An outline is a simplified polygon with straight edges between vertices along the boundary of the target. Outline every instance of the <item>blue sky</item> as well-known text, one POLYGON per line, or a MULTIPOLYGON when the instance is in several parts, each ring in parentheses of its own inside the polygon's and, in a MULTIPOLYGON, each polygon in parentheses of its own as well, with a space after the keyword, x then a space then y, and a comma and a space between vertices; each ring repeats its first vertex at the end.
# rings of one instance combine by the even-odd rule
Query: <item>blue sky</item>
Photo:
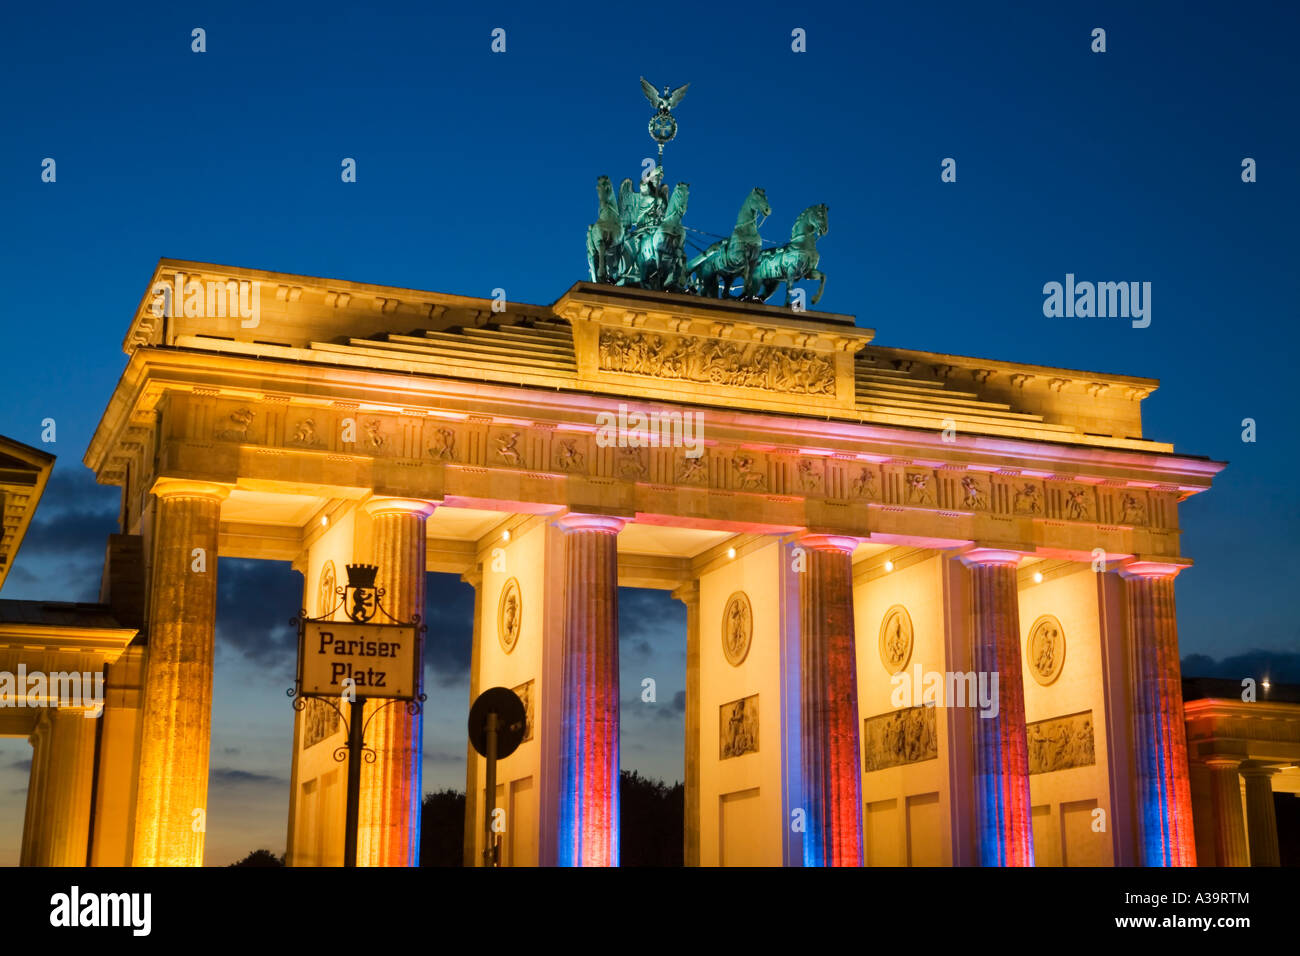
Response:
MULTIPOLYGON (((852 314, 883 344, 1160 378, 1162 385, 1143 405, 1146 435, 1230 463, 1213 490, 1183 506, 1183 550, 1198 562, 1178 585, 1182 650, 1199 674, 1269 668, 1276 679, 1300 680, 1293 542, 1300 527, 1291 479, 1297 464, 1293 364, 1297 321, 1297 8, 1293 5, 1128 4, 710 5, 389 5, 383 12, 352 4, 19 5, 8 11, 0 46, 0 273, 6 357, 0 432, 58 454, 55 478, 3 596, 82 600, 96 593, 104 536, 115 528, 115 494, 95 487, 79 460, 125 362, 119 343, 157 260, 164 256, 482 296, 500 286, 513 301, 549 303, 585 273, 584 228, 595 218, 594 178, 635 176, 653 149, 638 81, 690 86, 666 160, 667 181, 692 183, 687 226, 726 232, 750 187, 764 186, 774 211, 763 232, 783 240, 796 213, 817 201, 831 207, 820 267, 830 276, 821 309, 852 314), (1152 325, 1137 330, 1121 319, 1045 319, 1042 286, 1069 273, 1082 279, 1152 282, 1152 325), (41 419, 57 420, 57 442, 41 446, 41 419), (357 183, 340 182, 342 158, 357 159, 357 183), (957 182, 940 183, 940 161, 955 158, 957 182), (1242 158, 1257 160, 1258 182, 1241 182, 1242 158), (207 53, 191 53, 192 28, 206 29, 207 53), (1107 52, 1090 52, 1092 28, 1106 29, 1107 52), (493 28, 506 29, 506 53, 490 52, 493 28), (1245 417, 1257 420, 1258 441, 1241 442, 1245 417), (43 158, 56 160, 57 182, 41 182, 43 158), (807 53, 791 51, 793 29, 806 30, 807 53)), ((223 562, 209 863, 260 845, 283 850, 291 715, 285 705, 281 621, 299 605, 300 582, 288 568, 223 562), (265 615, 240 614, 237 594, 262 593, 265 615)), ((681 718, 672 701, 684 682, 684 618, 677 604, 638 592, 624 600, 625 765, 671 780, 681 776, 681 718), (658 677, 660 710, 649 711, 632 692, 644 675, 658 677)), ((468 589, 449 578, 431 581, 431 603, 446 626, 431 656, 436 696, 426 726, 426 786, 463 785, 463 716, 467 698, 468 589)), ((21 829, 25 741, 0 741, 0 863, 21 829)))

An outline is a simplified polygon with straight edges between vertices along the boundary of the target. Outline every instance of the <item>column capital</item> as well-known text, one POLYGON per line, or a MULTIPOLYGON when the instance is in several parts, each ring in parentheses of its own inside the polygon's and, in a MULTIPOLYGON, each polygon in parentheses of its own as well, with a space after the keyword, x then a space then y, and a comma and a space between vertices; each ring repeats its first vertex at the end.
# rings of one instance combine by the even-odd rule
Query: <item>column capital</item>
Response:
POLYGON ((412 498, 390 497, 375 496, 364 503, 361 508, 373 518, 383 514, 415 514, 426 518, 433 514, 440 502, 412 498))
POLYGON ((1132 559, 1123 563, 1118 570, 1119 574, 1126 579, 1173 579, 1182 571, 1186 569, 1191 564, 1136 559, 1132 559))
POLYGON ((984 547, 973 547, 961 552, 958 556, 959 560, 968 567, 983 566, 995 566, 1017 568, 1025 555, 1017 551, 984 547))
POLYGON ((618 534, 628 524, 628 519, 614 516, 571 512, 557 518, 554 523, 558 527, 567 532, 578 531, 588 531, 618 534))
POLYGON ((155 480, 149 492, 159 498, 188 497, 213 499, 219 502, 225 500, 233 489, 229 486, 211 482, 182 478, 162 477, 155 480))
POLYGON ((1218 754, 1200 758, 1200 762, 1213 769, 1224 770, 1232 770, 1241 771, 1244 757, 1218 754))
POLYGON ((1279 772, 1279 767, 1272 766, 1252 761, 1246 761, 1240 766, 1239 771, 1243 777, 1247 777, 1262 778, 1266 779, 1271 777, 1279 772))
POLYGON ((799 546, 824 551, 837 551, 852 555, 860 542, 860 538, 849 536, 806 532, 796 536, 794 543, 799 546))

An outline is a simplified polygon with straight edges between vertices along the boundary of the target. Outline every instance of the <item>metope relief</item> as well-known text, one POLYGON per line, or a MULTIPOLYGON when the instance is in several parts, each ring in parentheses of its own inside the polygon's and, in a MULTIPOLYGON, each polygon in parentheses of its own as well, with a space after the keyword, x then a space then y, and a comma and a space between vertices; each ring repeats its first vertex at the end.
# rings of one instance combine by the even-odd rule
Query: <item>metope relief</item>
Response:
POLYGON ((1146 509, 1144 501, 1134 494, 1124 494, 1120 500, 1121 511, 1120 516, 1120 524, 1140 526, 1147 524, 1146 509))
POLYGON ((1092 512, 1091 495, 1090 489, 1079 487, 1071 487, 1065 491, 1063 506, 1063 514, 1067 519, 1084 521, 1091 520, 1093 516, 1092 512))
POLYGON ((438 427, 433 431, 432 443, 427 450, 429 455, 435 460, 453 462, 457 462, 456 441, 456 432, 452 428, 444 427, 438 427))
POLYGON ((584 471, 585 466, 585 455, 583 450, 579 447, 580 439, 566 439, 557 439, 554 451, 555 467, 561 471, 570 472, 584 471))
POLYGON ((821 462, 809 459, 799 459, 796 468, 796 474, 800 491, 806 494, 817 494, 824 491, 824 480, 821 462))
POLYGON ((707 452, 698 456, 692 457, 684 454, 677 460, 677 480, 682 483, 691 484, 702 484, 708 481, 707 452))
POLYGON ((980 479, 974 476, 968 475, 962 477, 960 482, 962 497, 962 507, 967 510, 976 511, 988 510, 988 497, 984 486, 980 479))
POLYGON ((511 653, 517 644, 522 624, 522 605, 519 585, 515 578, 510 578, 502 589, 499 601, 498 614, 498 636, 500 645, 507 654, 511 653))
POLYGON ((758 460, 754 455, 741 452, 737 452, 731 459, 732 473, 735 486, 741 490, 763 490, 766 483, 766 477, 758 460))
POLYGON ((1095 765, 1095 750, 1092 711, 1086 712, 1034 722, 1027 724, 1027 737, 1030 775, 1079 767, 1095 765))
POLYGON ((1026 664, 1031 674, 1040 685, 1047 686, 1054 682, 1061 673, 1065 654, 1065 643, 1063 630, 1058 619, 1051 615, 1043 615, 1036 620, 1030 630, 1026 643, 1026 664))
POLYGON ((720 746, 719 759, 722 760, 740 756, 747 753, 756 753, 759 749, 759 696, 755 695, 720 705, 720 746))
POLYGON ((317 448, 323 444, 317 433, 316 424, 314 418, 305 418, 297 422, 294 426, 292 435, 285 444, 306 448, 317 448))
POLYGON ((737 591, 730 596, 725 606, 721 624, 722 646, 724 655, 728 662, 734 666, 739 666, 748 655, 752 642, 753 620, 752 607, 748 596, 742 591, 737 591))
POLYGON ((251 440, 249 436, 249 430, 255 417, 255 411, 245 407, 234 410, 230 413, 224 423, 218 426, 215 433, 215 438, 219 440, 243 442, 251 440))
POLYGON ((600 369, 606 371, 727 386, 764 389, 769 391, 818 395, 835 393, 836 379, 833 360, 812 351, 781 347, 646 333, 624 334, 616 330, 601 330, 599 341, 600 369))
POLYGON ((494 452, 494 460, 515 467, 520 467, 522 463, 522 455, 518 445, 521 435, 519 431, 498 434, 493 438, 494 452))
POLYGON ((1042 513, 1042 497, 1041 490, 1037 484, 1030 482, 1021 482, 1014 485, 1013 510, 1016 515, 1036 515, 1042 513))
POLYGON ((905 476, 905 502, 909 504, 934 504, 935 500, 931 484, 932 475, 928 472, 908 472, 905 476))
POLYGON ((851 482, 851 489, 852 497, 875 499, 879 498, 879 494, 875 470, 870 467, 861 465, 858 469, 851 482))
POLYGON ((864 773, 937 758, 936 708, 931 706, 916 706, 892 711, 863 719, 863 739, 864 773))

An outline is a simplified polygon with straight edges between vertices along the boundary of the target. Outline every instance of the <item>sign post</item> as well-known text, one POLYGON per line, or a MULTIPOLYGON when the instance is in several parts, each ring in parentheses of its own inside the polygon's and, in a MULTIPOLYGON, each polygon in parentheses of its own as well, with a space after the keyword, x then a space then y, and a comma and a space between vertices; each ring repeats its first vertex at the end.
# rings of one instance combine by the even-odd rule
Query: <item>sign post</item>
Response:
POLYGON ((361 761, 375 762, 376 752, 364 744, 365 732, 377 713, 396 703, 403 703, 410 715, 417 715, 426 696, 422 691, 422 645, 425 628, 417 613, 409 623, 396 620, 382 606, 383 589, 375 587, 376 565, 347 565, 348 585, 335 590, 340 603, 318 618, 308 618, 304 609, 292 622, 299 628, 299 651, 295 686, 287 691, 296 710, 303 711, 312 697, 333 708, 348 729, 348 743, 334 752, 335 761, 348 761, 344 866, 356 867, 361 761), (387 701, 365 718, 366 704, 373 699, 387 701), (346 718, 335 700, 350 702, 346 718), (349 620, 332 620, 341 608, 349 620), (373 622, 377 612, 389 620, 384 623, 373 622))
POLYGON ((479 695, 471 707, 468 723, 469 738, 476 751, 486 758, 483 867, 500 866, 499 848, 494 827, 497 760, 511 755, 521 743, 526 731, 526 712, 523 702, 512 690, 502 687, 493 687, 479 695))

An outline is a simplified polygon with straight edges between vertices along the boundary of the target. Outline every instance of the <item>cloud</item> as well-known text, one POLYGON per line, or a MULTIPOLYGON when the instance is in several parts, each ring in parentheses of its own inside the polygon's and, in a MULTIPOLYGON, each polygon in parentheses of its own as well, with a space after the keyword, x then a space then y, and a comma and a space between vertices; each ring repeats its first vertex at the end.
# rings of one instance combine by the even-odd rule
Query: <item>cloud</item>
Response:
POLYGON ((1210 677, 1241 679, 1247 677, 1262 678, 1266 676, 1273 682, 1280 683, 1300 684, 1300 653, 1259 649, 1255 648, 1223 659, 1212 658, 1207 655, 1193 654, 1182 659, 1181 668, 1183 678, 1210 677))
POLYGON ((211 769, 210 778, 214 785, 223 787, 248 786, 283 787, 288 785, 287 778, 226 767, 211 769))
POLYGON ((302 578, 288 563, 237 559, 222 559, 218 570, 218 598, 216 637, 218 643, 238 651, 252 662, 268 668, 293 672, 297 653, 297 632, 288 622, 302 603, 302 578))
POLYGON ((464 683, 468 676, 471 661, 474 607, 474 588, 451 574, 435 573, 427 577, 424 621, 427 626, 425 649, 425 664, 436 686, 446 687, 464 683))
POLYGON ((76 551, 93 556, 101 566, 108 535, 118 531, 120 492, 117 488, 98 484, 90 470, 82 467, 72 470, 60 468, 56 465, 25 538, 22 550, 25 556, 57 554, 64 557, 76 551))
POLYGON ((680 691, 674 694, 672 701, 672 709, 678 713, 684 714, 686 709, 686 691, 680 691))
POLYGON ((21 759, 23 760, 18 760, 8 765, 7 769, 17 770, 24 772, 30 772, 32 765, 32 759, 21 759))
POLYGON ((466 754, 462 752, 458 754, 445 751, 426 751, 423 755, 424 761, 437 764, 447 764, 464 763, 466 759, 466 754))

